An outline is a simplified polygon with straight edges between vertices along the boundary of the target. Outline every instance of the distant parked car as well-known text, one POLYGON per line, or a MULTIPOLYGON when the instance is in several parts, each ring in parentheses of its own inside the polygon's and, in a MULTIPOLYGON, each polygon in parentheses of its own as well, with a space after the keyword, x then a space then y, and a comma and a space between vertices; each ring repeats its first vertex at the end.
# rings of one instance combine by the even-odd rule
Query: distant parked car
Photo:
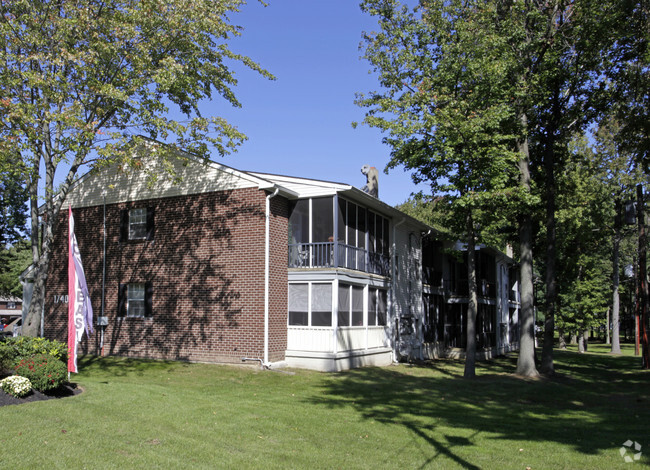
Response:
POLYGON ((7 336, 18 336, 21 331, 22 321, 22 317, 17 317, 11 321, 0 331, 0 335, 7 336))

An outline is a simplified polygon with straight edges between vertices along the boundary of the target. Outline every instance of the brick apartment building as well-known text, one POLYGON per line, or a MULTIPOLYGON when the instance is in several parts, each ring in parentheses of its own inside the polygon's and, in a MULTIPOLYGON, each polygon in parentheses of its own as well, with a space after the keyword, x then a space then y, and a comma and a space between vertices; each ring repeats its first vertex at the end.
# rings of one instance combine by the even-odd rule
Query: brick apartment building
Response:
MULTIPOLYGON (((463 346, 458 339, 467 298, 462 291, 461 269, 443 252, 444 242, 431 243, 431 228, 350 185, 300 178, 239 171, 213 162, 206 162, 180 152, 171 161, 181 181, 165 180, 149 186, 146 171, 122 171, 114 166, 82 177, 67 196, 75 218, 75 229, 98 326, 93 337, 83 340, 80 351, 97 354, 208 362, 241 362, 244 357, 269 365, 278 363, 324 370, 338 370, 365 365, 383 365, 404 356, 433 357, 463 346)), ((485 269, 479 344, 488 352, 506 351, 517 347, 516 329, 518 302, 511 259, 501 253, 482 248, 485 269)), ((67 211, 63 211, 57 228, 47 285, 44 336, 67 340, 67 211)), ((143 166, 163 175, 155 158, 143 166)), ((163 144, 149 143, 147 147, 152 154, 163 144)))

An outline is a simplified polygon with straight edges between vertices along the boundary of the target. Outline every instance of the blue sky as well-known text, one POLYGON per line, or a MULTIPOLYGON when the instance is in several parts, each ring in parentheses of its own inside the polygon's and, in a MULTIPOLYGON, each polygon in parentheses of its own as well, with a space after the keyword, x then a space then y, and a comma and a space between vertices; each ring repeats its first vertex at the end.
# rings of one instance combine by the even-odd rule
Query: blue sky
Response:
POLYGON ((369 164, 380 169, 379 198, 392 206, 405 201, 416 188, 403 168, 394 169, 387 175, 382 173, 388 161, 390 149, 381 143, 382 133, 365 125, 352 129, 351 122, 363 120, 364 110, 354 104, 355 93, 378 89, 376 77, 369 73, 370 63, 360 59, 362 53, 359 49, 362 32, 376 30, 376 20, 361 12, 356 0, 269 0, 267 8, 255 0, 250 0, 239 13, 232 16, 232 22, 244 28, 242 35, 229 44, 234 51, 249 56, 277 77, 274 82, 244 68, 236 67, 238 82, 235 93, 242 105, 241 109, 233 108, 219 97, 201 107, 204 114, 224 117, 250 138, 233 154, 217 161, 238 169, 312 178, 351 184, 360 188, 366 182, 360 171, 362 164, 369 164))

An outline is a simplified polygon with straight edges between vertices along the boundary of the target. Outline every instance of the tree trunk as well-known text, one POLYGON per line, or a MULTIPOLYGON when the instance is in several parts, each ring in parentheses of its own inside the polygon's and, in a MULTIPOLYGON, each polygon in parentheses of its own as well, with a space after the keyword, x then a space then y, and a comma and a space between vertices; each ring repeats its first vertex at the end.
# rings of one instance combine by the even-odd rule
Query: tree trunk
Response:
POLYGON ((550 375, 554 374, 553 352, 555 327, 554 322, 557 297, 556 266, 556 199, 555 152, 556 132, 561 118, 559 86, 555 86, 550 121, 547 127, 544 157, 544 165, 546 176, 545 186, 546 208, 546 230, 547 234, 546 253, 546 270, 545 275, 546 295, 545 300, 546 308, 544 324, 544 339, 541 358, 540 371, 545 374, 550 375))
POLYGON ((583 344, 584 350, 585 353, 588 349, 589 337, 589 331, 590 330, 586 329, 582 331, 582 336, 584 340, 583 344))
MULTIPOLYGON (((22 332, 24 336, 36 336, 40 334, 41 324, 43 320, 47 278, 54 232, 60 210, 65 200, 74 176, 79 165, 77 161, 80 157, 75 157, 75 162, 70 170, 65 182, 60 185, 55 200, 54 195, 54 179, 56 163, 47 153, 43 153, 36 157, 44 162, 45 178, 45 198, 44 209, 41 217, 39 217, 38 180, 37 175, 32 175, 29 186, 30 196, 30 208, 32 220, 32 261, 34 281, 34 286, 29 308, 23 323, 22 332)), ((38 164, 34 164, 34 168, 40 168, 38 164)))
MULTIPOLYGON (((517 375, 533 377, 539 375, 535 363, 535 346, 533 281, 532 231, 532 223, 529 211, 524 210, 520 217, 519 225, 520 253, 520 279, 521 291, 520 328, 520 350, 518 358, 516 371, 517 375)), ((530 175, 528 141, 526 136, 516 142, 519 155, 520 184, 526 192, 530 192, 530 175)), ((522 128, 527 133, 527 115, 523 112, 520 116, 522 128)))
POLYGON ((51 238, 46 237, 43 243, 42 252, 40 258, 37 262, 33 272, 34 280, 33 292, 28 310, 22 326, 22 335, 35 337, 40 336, 42 319, 44 311, 45 297, 51 247, 51 238))
POLYGON ((611 345, 610 336, 610 307, 608 307, 606 315, 605 342, 605 344, 611 345))
POLYGON ((563 329, 558 329, 559 343, 559 349, 565 350, 567 349, 565 333, 563 329))
POLYGON ((640 285, 639 290, 640 315, 639 324, 639 332, 642 348, 642 367, 646 369, 650 368, 650 349, 648 343, 647 321, 649 296, 647 274, 647 238, 645 226, 644 205, 643 189, 641 185, 637 185, 637 218, 638 224, 639 276, 640 285))
POLYGON ((575 331, 572 331, 570 337, 570 343, 568 344, 574 345, 578 344, 578 342, 577 335, 575 331))
POLYGON ((467 315, 467 330, 466 353, 464 373, 464 378, 471 378, 475 377, 476 344, 476 329, 477 307, 478 300, 477 293, 475 250, 473 219, 470 213, 467 217, 467 248, 469 301, 467 315))
POLYGON ((583 333, 581 332, 578 336, 578 351, 579 353, 583 353, 587 350, 586 349, 585 345, 586 339, 583 333))

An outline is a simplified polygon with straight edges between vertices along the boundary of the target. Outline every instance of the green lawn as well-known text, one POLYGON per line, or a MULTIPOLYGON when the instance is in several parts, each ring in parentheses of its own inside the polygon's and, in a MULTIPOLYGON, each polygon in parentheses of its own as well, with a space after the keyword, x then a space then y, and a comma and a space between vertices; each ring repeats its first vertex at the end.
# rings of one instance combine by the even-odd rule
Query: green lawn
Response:
POLYGON ((471 381, 462 379, 463 362, 441 360, 426 365, 360 369, 334 374, 295 370, 295 374, 225 366, 88 357, 79 360, 80 373, 73 378, 85 391, 80 396, 0 408, 0 468, 319 468, 330 469, 377 468, 586 469, 641 468, 650 464, 650 373, 642 371, 630 345, 624 345, 624 356, 605 355, 606 346, 590 345, 590 353, 580 354, 570 351, 556 351, 556 379, 525 380, 513 377, 516 356, 478 364, 478 378, 471 381), (627 465, 618 451, 628 438, 643 445, 641 460, 627 465))

